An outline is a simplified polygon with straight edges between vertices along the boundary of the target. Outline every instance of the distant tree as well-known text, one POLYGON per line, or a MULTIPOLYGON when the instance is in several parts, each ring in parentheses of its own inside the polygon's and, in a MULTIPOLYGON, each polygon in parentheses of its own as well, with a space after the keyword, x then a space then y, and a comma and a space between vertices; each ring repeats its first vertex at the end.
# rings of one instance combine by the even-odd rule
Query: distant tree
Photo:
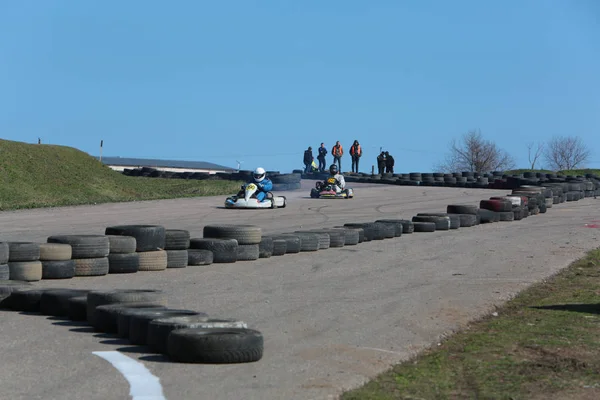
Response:
POLYGON ((590 150, 587 148, 579 137, 567 137, 562 136, 558 137, 555 137, 549 141, 544 154, 548 166, 554 170, 569 170, 582 167, 589 158, 590 154, 590 150))
POLYGON ((492 171, 500 171, 512 169, 515 165, 514 159, 507 153, 492 142, 484 139, 480 131, 469 131, 457 142, 454 138, 450 144, 450 151, 443 163, 437 166, 437 169, 447 172, 453 172, 468 171, 481 173, 492 171))
POLYGON ((544 147, 544 143, 538 143, 534 151, 534 143, 532 142, 528 144, 528 159, 531 166, 531 170, 535 169, 535 165, 541 155, 542 155, 544 147))

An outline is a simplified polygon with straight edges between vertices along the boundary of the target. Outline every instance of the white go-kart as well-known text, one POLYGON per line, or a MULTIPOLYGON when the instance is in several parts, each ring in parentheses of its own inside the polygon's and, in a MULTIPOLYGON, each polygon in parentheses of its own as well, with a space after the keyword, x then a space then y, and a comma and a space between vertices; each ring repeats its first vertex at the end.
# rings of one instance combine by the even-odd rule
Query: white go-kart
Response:
POLYGON ((257 189, 256 184, 250 183, 245 186, 245 190, 241 190, 237 195, 232 195, 225 200, 225 208, 245 208, 249 209, 266 208, 284 208, 286 205, 286 196, 274 196, 271 192, 267 192, 267 197, 260 203, 256 197, 257 189))

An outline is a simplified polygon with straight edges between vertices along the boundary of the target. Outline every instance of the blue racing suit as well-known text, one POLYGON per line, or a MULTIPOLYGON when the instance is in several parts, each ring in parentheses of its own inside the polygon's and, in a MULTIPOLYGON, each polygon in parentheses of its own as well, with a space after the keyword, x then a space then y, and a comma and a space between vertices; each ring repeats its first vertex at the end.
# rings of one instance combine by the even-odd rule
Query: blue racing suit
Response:
MULTIPOLYGON (((256 194, 256 197, 259 202, 263 202, 266 197, 268 191, 270 191, 273 189, 273 185, 271 180, 265 177, 261 182, 258 182, 253 179, 254 180, 250 183, 254 183, 257 186, 258 190, 256 194)), ((245 190, 246 185, 242 185, 242 190, 245 190)))

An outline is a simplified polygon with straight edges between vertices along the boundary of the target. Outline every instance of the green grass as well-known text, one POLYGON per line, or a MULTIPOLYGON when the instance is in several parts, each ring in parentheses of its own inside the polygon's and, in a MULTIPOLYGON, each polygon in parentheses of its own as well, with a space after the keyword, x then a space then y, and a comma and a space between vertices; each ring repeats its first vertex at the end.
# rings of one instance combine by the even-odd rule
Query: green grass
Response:
POLYGON ((30 144, 0 139, 0 210, 73 205, 113 202, 117 202, 231 194, 238 190, 240 182, 234 181, 208 181, 131 177, 126 176, 109 168, 90 155, 74 148, 62 146, 30 144))
POLYGON ((452 336, 438 347, 433 348, 379 376, 361 388, 345 393, 342 400, 441 399, 583 399, 600 398, 600 255, 599 248, 546 281, 531 287, 499 309, 497 318, 491 315, 473 323, 466 329, 452 336))

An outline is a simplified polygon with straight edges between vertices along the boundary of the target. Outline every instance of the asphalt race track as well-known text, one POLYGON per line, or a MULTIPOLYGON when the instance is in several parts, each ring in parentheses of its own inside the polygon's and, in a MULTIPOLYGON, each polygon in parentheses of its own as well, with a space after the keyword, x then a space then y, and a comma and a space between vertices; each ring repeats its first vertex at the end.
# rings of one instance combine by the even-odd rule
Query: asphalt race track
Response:
MULTIPOLYGON (((35 287, 163 289, 168 295, 169 306, 193 309, 216 316, 238 318, 264 333, 265 355, 258 363, 231 365, 175 364, 111 336, 90 332, 89 328, 69 321, 8 311, 0 311, 0 399, 120 400, 130 398, 129 382, 109 363, 91 352, 116 350, 144 364, 160 381, 165 399, 334 399, 344 389, 355 387, 478 316, 483 314, 530 284, 551 275, 597 245, 600 233, 592 222, 600 219, 600 200, 588 199, 555 205, 546 212, 518 221, 487 224, 456 230, 404 235, 399 238, 244 262, 152 272, 36 282, 35 287)), ((479 200, 511 192, 507 190, 494 190, 354 184, 356 198, 349 200, 317 200, 307 197, 314 181, 303 181, 303 191, 275 193, 288 196, 288 208, 273 210, 230 210, 222 208, 224 197, 218 197, 112 204, 0 213, 1 241, 44 241, 53 234, 103 234, 106 226, 118 224, 159 224, 169 228, 190 230, 192 237, 201 237, 203 225, 211 223, 233 223, 256 224, 267 233, 340 225, 351 221, 368 222, 383 218, 411 218, 419 212, 445 212, 447 203, 479 205, 479 200)))

